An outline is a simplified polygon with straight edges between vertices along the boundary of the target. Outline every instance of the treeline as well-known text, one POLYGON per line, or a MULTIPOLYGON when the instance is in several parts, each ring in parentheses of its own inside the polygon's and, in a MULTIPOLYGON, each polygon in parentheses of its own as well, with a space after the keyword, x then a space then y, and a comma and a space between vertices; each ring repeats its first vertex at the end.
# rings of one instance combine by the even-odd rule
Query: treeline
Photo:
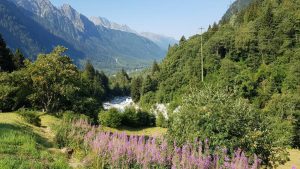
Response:
MULTIPOLYGON (((14 53, 7 47, 5 41, 0 37, 0 110, 3 112, 15 111, 21 108, 27 108, 37 110, 42 110, 48 112, 72 111, 76 113, 84 114, 92 118, 96 122, 97 122, 99 110, 102 108, 102 102, 110 98, 115 94, 126 94, 127 92, 123 86, 115 85, 115 82, 111 87, 109 78, 102 72, 97 71, 90 62, 87 62, 84 69, 80 70, 75 66, 70 58, 63 53, 68 49, 61 46, 56 47, 50 54, 40 54, 35 61, 30 61, 24 57, 22 53, 18 50, 14 53)), ((120 81, 117 76, 116 81, 120 81)), ((126 83, 121 80, 121 84, 126 83)), ((127 74, 125 73, 127 78, 129 79, 127 74)))

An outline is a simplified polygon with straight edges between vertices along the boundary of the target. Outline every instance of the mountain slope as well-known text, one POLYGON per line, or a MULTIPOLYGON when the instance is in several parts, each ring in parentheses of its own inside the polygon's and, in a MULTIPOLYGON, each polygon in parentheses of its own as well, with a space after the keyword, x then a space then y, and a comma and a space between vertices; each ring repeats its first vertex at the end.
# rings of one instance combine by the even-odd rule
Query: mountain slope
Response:
MULTIPOLYGON (((79 54, 72 56, 81 66, 86 60, 90 60, 94 64, 96 68, 108 71, 113 71, 124 68, 129 70, 144 67, 150 64, 154 59, 159 60, 164 56, 165 52, 153 42, 135 34, 106 28, 102 26, 97 26, 86 17, 78 12, 69 5, 63 5, 60 9, 53 6, 49 0, 9 0, 14 3, 19 7, 13 6, 3 0, 3 8, 9 8, 11 12, 8 17, 16 18, 13 25, 22 27, 23 21, 22 23, 23 17, 32 21, 28 28, 22 32, 22 36, 27 34, 27 32, 33 31, 34 32, 43 29, 53 36, 63 40, 65 43, 56 42, 63 45, 67 43, 71 53, 77 53, 73 51, 78 51, 79 54), (25 10, 15 10, 22 8, 25 10), (41 25, 38 27, 34 26, 36 25, 41 25)), ((28 55, 30 55, 45 51, 51 50, 54 45, 44 45, 41 47, 38 45, 26 44, 17 38, 21 35, 6 26, 2 26, 2 32, 10 32, 11 36, 7 38, 4 34, 4 39, 8 39, 8 45, 14 48, 19 47, 27 48, 23 51, 28 55), (36 50, 32 50, 33 46, 36 50)), ((24 39, 34 39, 37 44, 43 43, 44 39, 49 39, 40 33, 38 37, 34 34, 30 34, 24 39)))
POLYGON ((234 15, 246 8, 255 0, 236 0, 229 8, 223 16, 221 20, 222 22, 226 22, 226 20, 228 20, 234 15))
POLYGON ((161 48, 167 51, 169 46, 169 45, 173 45, 178 42, 178 41, 173 38, 153 33, 147 32, 138 33, 138 32, 130 28, 129 26, 125 25, 121 25, 114 22, 108 20, 108 19, 101 17, 90 17, 90 19, 94 24, 98 26, 102 26, 110 29, 119 30, 121 31, 133 33, 139 36, 145 37, 146 38, 150 40, 156 44, 161 48))
MULTIPOLYGON (((205 84, 217 84, 228 91, 232 91, 256 104, 259 107, 264 107, 276 94, 287 93, 299 93, 300 87, 300 72, 299 68, 300 44, 299 40, 300 34, 300 1, 290 0, 279 1, 267 0, 256 0, 247 7, 236 14, 235 19, 231 19, 220 23, 203 34, 204 43, 203 47, 204 65, 204 80, 205 84)), ((160 66, 160 72, 156 75, 159 82, 154 98, 159 102, 163 102, 167 103, 181 98, 191 87, 202 86, 201 77, 201 61, 200 56, 201 38, 198 34, 181 43, 170 48, 166 57, 160 66)))
POLYGON ((31 13, 29 13, 21 8, 20 8, 9 2, 4 0, 0 2, 0 32, 10 47, 15 49, 20 48, 30 59, 34 59, 38 53, 43 52, 50 52, 51 48, 58 45, 63 45, 70 49, 68 54, 75 57, 72 58, 76 61, 80 59, 83 53, 77 50, 70 44, 64 40, 52 34, 42 26, 30 18, 31 13))
POLYGON ((148 32, 143 32, 141 33, 140 34, 140 35, 145 37, 153 41, 154 42, 163 49, 166 50, 168 50, 170 44, 171 46, 173 45, 178 42, 178 41, 173 38, 160 35, 148 32))
POLYGON ((94 24, 98 26, 102 26, 110 29, 118 30, 122 31, 127 32, 138 34, 138 32, 137 32, 129 27, 130 26, 125 25, 121 25, 117 23, 109 21, 109 20, 103 17, 90 17, 90 19, 94 24))

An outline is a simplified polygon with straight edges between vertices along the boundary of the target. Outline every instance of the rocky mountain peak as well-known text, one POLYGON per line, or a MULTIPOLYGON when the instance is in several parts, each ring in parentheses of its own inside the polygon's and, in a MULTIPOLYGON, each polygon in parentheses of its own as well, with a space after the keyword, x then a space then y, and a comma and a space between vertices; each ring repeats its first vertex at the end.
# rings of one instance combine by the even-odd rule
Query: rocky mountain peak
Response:
POLYGON ((112 22, 107 19, 103 17, 96 17, 92 16, 94 17, 90 17, 90 19, 95 25, 100 26, 107 27, 105 28, 111 29, 118 30, 122 31, 127 32, 138 34, 135 30, 132 29, 128 26, 124 24, 120 24, 113 22, 112 22))

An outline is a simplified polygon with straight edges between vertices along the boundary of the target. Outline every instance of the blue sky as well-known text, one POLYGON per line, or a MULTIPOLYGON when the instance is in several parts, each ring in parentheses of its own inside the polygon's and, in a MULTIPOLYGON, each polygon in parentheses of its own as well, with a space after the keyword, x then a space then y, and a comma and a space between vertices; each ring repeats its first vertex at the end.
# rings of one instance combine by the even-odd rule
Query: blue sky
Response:
POLYGON ((151 32, 165 35, 177 38, 178 39, 183 35, 188 37, 197 33, 200 27, 207 28, 209 24, 219 20, 228 8, 232 0, 51 0, 54 5, 59 6, 65 3, 69 4, 79 12, 87 16, 101 16, 118 23, 127 25, 140 32, 151 32))

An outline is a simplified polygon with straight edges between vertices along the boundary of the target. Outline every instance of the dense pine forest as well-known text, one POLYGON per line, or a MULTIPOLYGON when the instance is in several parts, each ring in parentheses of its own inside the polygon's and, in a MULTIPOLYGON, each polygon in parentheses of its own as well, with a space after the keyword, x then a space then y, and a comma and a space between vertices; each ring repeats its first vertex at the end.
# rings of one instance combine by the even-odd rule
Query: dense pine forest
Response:
MULTIPOLYGON (((289 162, 291 158, 291 149, 295 150, 300 148, 300 0, 254 0, 252 1, 236 1, 220 21, 211 25, 206 32, 188 38, 182 37, 177 45, 170 45, 166 57, 160 62, 154 61, 152 67, 137 73, 129 74, 123 69, 112 76, 107 76, 103 71, 94 68, 92 60, 86 62, 84 68, 78 68, 71 58, 65 54, 68 49, 62 46, 55 47, 52 52, 38 55, 35 60, 26 59, 22 51, 9 49, 4 39, 0 35, 0 117, 15 118, 15 114, 24 121, 21 128, 41 128, 48 125, 51 120, 53 124, 53 144, 56 149, 68 149, 62 158, 58 152, 59 164, 50 154, 44 155, 40 153, 31 156, 28 163, 23 155, 30 152, 22 148, 14 155, 22 157, 18 159, 9 156, 5 147, 20 134, 16 127, 1 127, 6 121, 0 118, 0 138, 8 138, 0 143, 0 156, 4 157, 0 164, 9 168, 28 168, 36 161, 46 160, 45 168, 128 168, 236 168, 240 169, 253 168, 275 168, 289 162), (114 108, 105 111, 103 103, 117 96, 131 96, 134 103, 123 111, 114 108), (166 112, 161 111, 158 107, 162 105, 167 108, 166 112), (143 130, 148 128, 152 130, 149 134, 143 130), (74 164, 74 159, 80 162, 74 164), (15 161, 9 162, 11 157, 15 161), (142 133, 137 132, 141 129, 142 133)), ((30 144, 40 145, 29 151, 37 151, 41 145, 35 134, 25 131, 26 135, 19 145, 27 145, 26 139, 30 139, 30 144)), ((44 168, 38 162, 33 168, 44 168)))

